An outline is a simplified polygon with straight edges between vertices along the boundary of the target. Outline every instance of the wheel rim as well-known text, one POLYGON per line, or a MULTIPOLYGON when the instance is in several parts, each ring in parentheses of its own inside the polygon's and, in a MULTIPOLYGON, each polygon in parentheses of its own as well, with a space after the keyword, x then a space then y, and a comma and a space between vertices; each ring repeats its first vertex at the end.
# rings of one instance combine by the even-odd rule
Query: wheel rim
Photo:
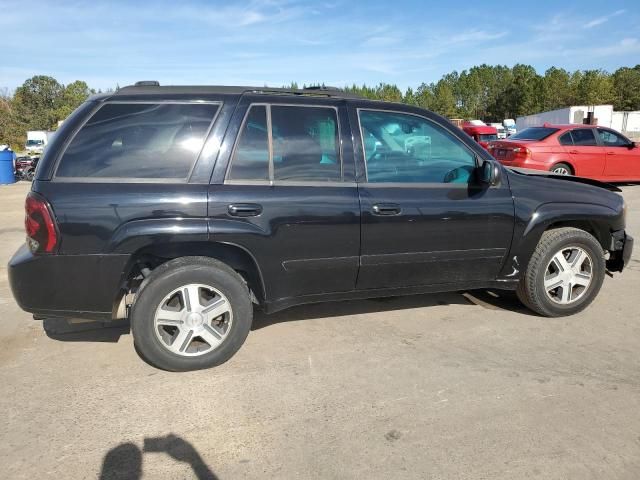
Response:
POLYGON ((555 167, 552 171, 552 173, 560 175, 570 175, 570 172, 567 167, 558 166, 560 167, 555 167))
POLYGON ((566 247, 556 253, 548 264, 545 272, 544 285, 545 291, 550 300, 557 304, 568 305, 576 302, 583 297, 592 281, 593 275, 593 263, 591 258, 585 250, 576 246, 566 247))
POLYGON ((203 355, 212 351, 219 347, 229 334, 233 319, 231 306, 226 296, 214 287, 202 284, 188 284, 174 290, 165 297, 157 308, 154 317, 154 329, 157 337, 163 347, 176 355, 193 357, 203 355))

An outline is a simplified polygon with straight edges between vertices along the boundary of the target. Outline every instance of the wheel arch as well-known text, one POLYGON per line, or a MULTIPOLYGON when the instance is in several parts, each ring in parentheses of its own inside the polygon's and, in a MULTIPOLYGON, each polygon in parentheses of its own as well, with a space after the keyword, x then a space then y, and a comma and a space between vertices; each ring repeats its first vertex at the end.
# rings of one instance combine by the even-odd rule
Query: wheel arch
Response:
POLYGON ((616 217, 616 212, 612 209, 603 205, 583 203, 571 203, 563 202, 544 204, 538 207, 526 223, 521 226, 515 234, 514 241, 510 254, 511 261, 506 263, 500 274, 500 278, 519 278, 513 273, 514 268, 518 275, 524 272, 534 251, 544 232, 555 228, 568 227, 577 228, 593 235, 604 250, 609 250, 612 219, 616 217))
POLYGON ((203 256, 215 259, 227 265, 241 275, 258 304, 262 305, 266 297, 265 285, 260 267, 254 257, 244 248, 233 243, 202 241, 186 241, 180 242, 155 243, 140 248, 131 254, 128 261, 123 270, 121 278, 121 286, 113 307, 113 318, 122 318, 126 295, 132 291, 138 289, 150 271, 167 262, 178 258, 203 256))

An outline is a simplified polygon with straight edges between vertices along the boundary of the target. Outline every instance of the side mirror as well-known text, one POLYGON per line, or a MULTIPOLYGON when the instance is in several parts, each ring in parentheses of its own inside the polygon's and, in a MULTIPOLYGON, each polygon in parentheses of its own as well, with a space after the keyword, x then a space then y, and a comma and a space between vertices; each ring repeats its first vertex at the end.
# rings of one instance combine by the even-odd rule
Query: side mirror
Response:
POLYGON ((500 181, 501 175, 501 171, 498 165, 491 161, 485 160, 481 166, 480 177, 481 182, 491 186, 497 185, 500 181))
POLYGON ((634 142, 632 141, 628 146, 629 149, 640 148, 640 142, 634 142))

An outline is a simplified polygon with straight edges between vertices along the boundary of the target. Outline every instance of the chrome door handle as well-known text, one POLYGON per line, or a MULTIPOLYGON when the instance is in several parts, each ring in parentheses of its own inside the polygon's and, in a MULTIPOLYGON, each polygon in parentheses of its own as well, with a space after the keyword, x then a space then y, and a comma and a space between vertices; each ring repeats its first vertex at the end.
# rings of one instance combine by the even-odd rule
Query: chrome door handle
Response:
POLYGON ((251 204, 232 204, 228 206, 228 211, 230 215, 240 217, 248 217, 257 216, 261 214, 263 209, 261 205, 257 204, 251 204))
POLYGON ((375 204, 372 208, 373 214, 377 215, 386 216, 399 215, 401 212, 401 208, 399 205, 390 203, 382 203, 380 204, 375 204))

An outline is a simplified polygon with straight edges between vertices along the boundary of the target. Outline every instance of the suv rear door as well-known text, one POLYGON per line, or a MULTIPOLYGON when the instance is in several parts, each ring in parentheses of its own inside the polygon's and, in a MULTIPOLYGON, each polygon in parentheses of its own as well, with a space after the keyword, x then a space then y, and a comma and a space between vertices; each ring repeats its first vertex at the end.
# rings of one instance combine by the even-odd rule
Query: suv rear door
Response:
POLYGON ((287 297, 349 291, 355 289, 360 243, 360 219, 359 202, 354 177, 354 166, 347 112, 343 101, 320 98, 284 96, 243 95, 224 140, 209 191, 210 240, 234 244, 251 253, 258 263, 263 279, 267 301, 279 300, 287 297))
POLYGON ((514 223, 514 209, 511 194, 506 181, 497 186, 480 185, 476 179, 478 159, 472 149, 460 139, 461 133, 441 124, 435 119, 398 111, 361 108, 351 110, 351 123, 361 129, 353 135, 362 142, 356 141, 359 187, 362 216, 361 266, 357 285, 359 289, 387 288, 442 284, 458 284, 495 279, 510 246, 514 223))

